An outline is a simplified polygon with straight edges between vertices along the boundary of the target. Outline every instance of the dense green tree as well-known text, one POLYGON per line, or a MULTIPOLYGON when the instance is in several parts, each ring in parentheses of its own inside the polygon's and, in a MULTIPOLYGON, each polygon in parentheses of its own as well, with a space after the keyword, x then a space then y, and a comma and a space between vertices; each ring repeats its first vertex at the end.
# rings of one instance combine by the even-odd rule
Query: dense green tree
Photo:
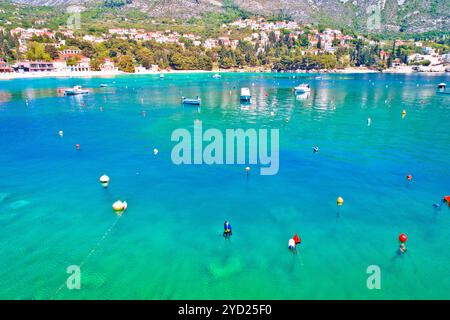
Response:
POLYGON ((41 61, 41 60, 45 61, 49 61, 51 60, 51 56, 45 51, 45 47, 41 44, 36 42, 32 42, 28 44, 28 49, 26 53, 26 58, 33 61, 41 61))
POLYGON ((119 58, 117 66, 119 70, 125 72, 129 73, 133 73, 135 71, 134 66, 133 59, 131 55, 123 55, 119 58))
POLYGON ((49 55, 52 60, 57 59, 59 56, 59 52, 57 48, 53 45, 46 45, 45 48, 45 52, 49 55))

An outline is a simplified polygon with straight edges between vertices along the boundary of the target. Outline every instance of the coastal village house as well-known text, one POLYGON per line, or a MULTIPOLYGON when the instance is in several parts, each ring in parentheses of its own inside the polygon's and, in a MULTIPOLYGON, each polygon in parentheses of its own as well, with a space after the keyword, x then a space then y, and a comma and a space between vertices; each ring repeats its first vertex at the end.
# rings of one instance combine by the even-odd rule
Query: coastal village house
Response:
POLYGON ((14 71, 17 72, 21 73, 28 72, 51 72, 55 71, 54 65, 53 62, 39 61, 23 61, 16 63, 13 67, 14 71))
POLYGON ((90 62, 90 58, 88 58, 84 56, 79 56, 79 58, 78 62, 74 65, 67 66, 68 71, 73 72, 80 72, 91 71, 90 62))
POLYGON ((60 55, 65 56, 75 55, 79 55, 81 54, 81 50, 77 49, 65 49, 61 51, 60 50, 60 55))
POLYGON ((104 60, 104 61, 100 66, 100 70, 103 71, 115 71, 118 69, 115 66, 114 62, 110 59, 108 58, 104 60))
POLYGON ((90 62, 91 59, 82 55, 81 50, 77 49, 66 49, 59 52, 60 59, 58 59, 57 66, 62 69, 59 71, 82 72, 91 71, 90 62), (65 66, 64 64, 65 61, 65 66))
POLYGON ((2 61, 0 61, 0 73, 8 73, 13 72, 13 69, 6 64, 6 62, 2 61))
POLYGON ((57 59, 53 60, 55 71, 60 72, 66 72, 67 70, 67 62, 63 59, 57 59))

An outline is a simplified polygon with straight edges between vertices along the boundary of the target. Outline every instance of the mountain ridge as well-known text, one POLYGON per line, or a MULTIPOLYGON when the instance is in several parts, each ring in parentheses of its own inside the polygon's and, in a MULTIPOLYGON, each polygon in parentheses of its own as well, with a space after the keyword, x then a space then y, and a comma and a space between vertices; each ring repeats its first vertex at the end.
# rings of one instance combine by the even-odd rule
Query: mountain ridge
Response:
POLYGON ((90 7, 101 6, 111 6, 124 11, 134 9, 145 13, 152 17, 189 19, 194 17, 198 18, 209 12, 221 13, 225 8, 233 7, 255 15, 268 16, 279 15, 303 23, 310 23, 342 27, 349 26, 359 31, 382 32, 390 32, 406 31, 412 33, 419 33, 429 31, 445 31, 450 29, 450 0, 319 0, 191 0, 12 0, 12 2, 31 5, 63 7, 73 5, 90 7))

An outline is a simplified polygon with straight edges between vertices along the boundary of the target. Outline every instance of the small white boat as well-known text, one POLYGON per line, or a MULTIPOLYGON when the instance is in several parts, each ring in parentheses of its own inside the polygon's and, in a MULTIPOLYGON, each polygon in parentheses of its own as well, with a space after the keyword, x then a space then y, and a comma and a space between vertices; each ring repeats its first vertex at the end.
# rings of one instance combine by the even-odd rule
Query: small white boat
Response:
POLYGON ((214 73, 213 78, 217 79, 221 79, 219 78, 223 77, 219 74, 215 74, 214 73))
POLYGON ((160 79, 164 79, 164 74, 160 74, 159 78, 160 76, 160 79))
POLYGON ((446 89, 446 83, 439 83, 437 87, 437 89, 436 93, 445 94, 450 94, 450 91, 446 89))
POLYGON ((295 94, 301 94, 309 92, 311 92, 311 88, 310 88, 309 84, 300 84, 300 85, 295 87, 294 90, 295 94))
POLYGON ((90 90, 84 89, 83 90, 81 86, 75 86, 71 89, 66 89, 64 92, 65 95, 79 95, 88 94, 90 90))
POLYGON ((106 84, 100 84, 100 87, 103 88, 109 86, 106 84))
POLYGON ((198 96, 194 99, 193 99, 182 97, 182 102, 183 104, 194 105, 199 105, 201 104, 201 100, 199 96, 198 96))
POLYGON ((250 89, 246 87, 242 88, 241 87, 240 100, 243 101, 249 101, 251 100, 251 96, 250 89))

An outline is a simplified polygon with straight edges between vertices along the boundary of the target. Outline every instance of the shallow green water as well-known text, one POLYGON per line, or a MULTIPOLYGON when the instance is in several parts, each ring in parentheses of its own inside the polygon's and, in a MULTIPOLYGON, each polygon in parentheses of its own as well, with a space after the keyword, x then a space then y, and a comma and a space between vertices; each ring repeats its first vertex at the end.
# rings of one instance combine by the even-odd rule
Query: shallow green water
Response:
POLYGON ((319 79, 312 75, 266 74, 224 74, 222 79, 212 79, 211 75, 169 75, 162 80, 157 76, 135 76, 98 79, 50 79, 5 81, 0 83, 0 226, 0 298, 21 299, 407 299, 450 298, 450 210, 444 206, 438 211, 431 206, 450 192, 450 96, 434 94, 436 83, 449 81, 448 76, 394 75, 324 75, 319 79), (192 129, 196 119, 203 121, 203 128, 280 128, 280 170, 276 176, 260 176, 256 165, 246 179, 245 165, 175 166, 171 160, 171 132, 177 128, 192 129), (82 264, 81 290, 68 290, 65 286, 67 266, 82 264), (64 97, 57 94, 56 89, 79 84, 94 89, 93 93, 83 97, 64 97), (381 290, 367 290, 368 265, 378 265, 381 269, 381 290), (293 86, 304 81, 312 85, 312 95, 297 100, 291 90, 293 86), (240 106, 238 89, 243 86, 250 87, 254 98, 250 106, 240 106), (287 241, 297 231, 303 240, 297 256, 287 250, 287 241), (118 199, 126 200, 130 207, 119 220, 110 206, 118 199), (192 97, 199 95, 203 99, 202 108, 181 106, 181 95, 192 97), (403 232, 408 235, 408 254, 398 256, 398 235, 403 232), (221 235, 224 219, 232 221, 234 235, 226 242, 221 235), (103 190, 97 180, 104 172, 112 178, 110 188, 103 190), (337 208, 336 199, 340 194, 345 200, 344 206, 337 208), (312 146, 320 147, 319 153, 313 155, 312 146), (406 174, 413 174, 413 182, 406 181, 406 174), (159 148, 159 154, 154 157, 152 149, 159 148), (108 83, 108 88, 99 88, 100 83, 108 83), (64 137, 58 137, 58 130, 64 130, 64 137), (78 152, 73 146, 78 143, 82 146, 78 152), (367 117, 373 120, 367 127, 367 117))

